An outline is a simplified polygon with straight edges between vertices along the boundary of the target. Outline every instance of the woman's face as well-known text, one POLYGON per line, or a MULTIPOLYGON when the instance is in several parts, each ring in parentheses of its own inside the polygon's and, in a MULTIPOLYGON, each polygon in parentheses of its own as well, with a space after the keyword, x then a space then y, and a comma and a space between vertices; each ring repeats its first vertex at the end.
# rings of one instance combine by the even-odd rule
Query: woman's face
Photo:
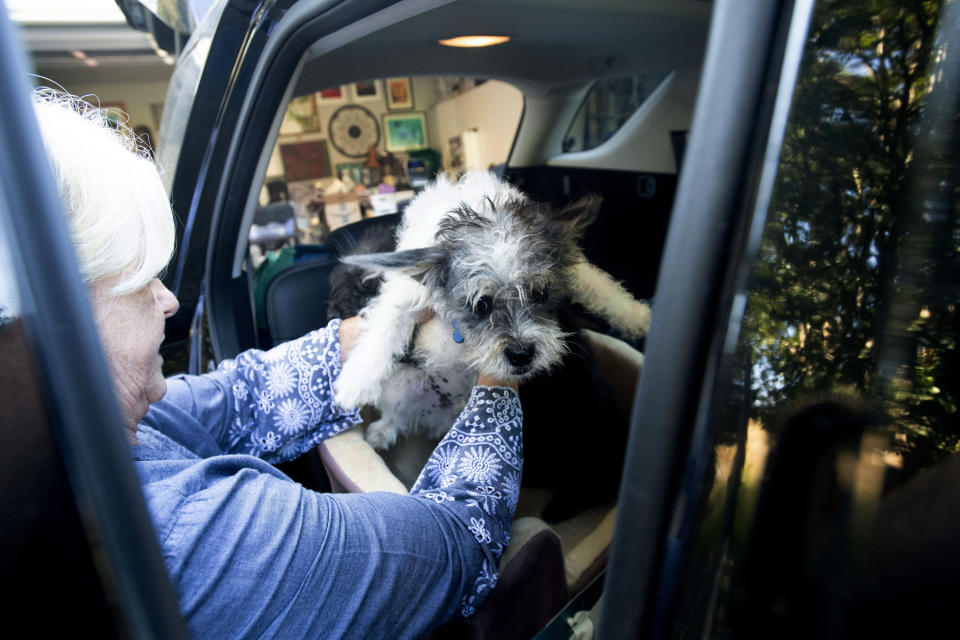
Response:
POLYGON ((158 349, 163 341, 165 320, 177 311, 179 304, 174 295, 156 277, 141 289, 118 297, 112 295, 109 290, 117 283, 115 278, 107 278, 91 286, 91 297, 97 324, 127 426, 133 430, 146 413, 150 403, 160 400, 166 392, 166 384, 161 371, 162 360, 158 349))

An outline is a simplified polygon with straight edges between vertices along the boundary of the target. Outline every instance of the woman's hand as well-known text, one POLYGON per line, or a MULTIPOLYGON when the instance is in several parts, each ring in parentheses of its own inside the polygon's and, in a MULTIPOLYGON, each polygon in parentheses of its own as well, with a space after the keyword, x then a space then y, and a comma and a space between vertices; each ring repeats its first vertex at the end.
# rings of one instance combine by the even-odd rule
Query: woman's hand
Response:
POLYGON ((341 351, 341 363, 345 362, 357 339, 360 328, 361 316, 353 316, 342 321, 338 332, 341 351))
POLYGON ((516 381, 502 381, 486 374, 479 374, 477 381, 477 386, 498 386, 511 388, 516 392, 518 392, 518 385, 516 381))

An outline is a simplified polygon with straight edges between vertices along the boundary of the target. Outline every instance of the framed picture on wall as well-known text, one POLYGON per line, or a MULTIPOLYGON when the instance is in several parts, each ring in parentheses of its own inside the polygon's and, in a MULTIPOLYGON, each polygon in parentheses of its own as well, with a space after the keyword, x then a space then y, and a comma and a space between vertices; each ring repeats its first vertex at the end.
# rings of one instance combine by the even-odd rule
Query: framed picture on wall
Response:
POLYGON ((466 165, 463 149, 463 140, 461 135, 457 135, 448 139, 447 151, 448 159, 448 168, 452 174, 461 175, 465 171, 466 165))
POLYGON ((346 86, 344 85, 332 87, 316 92, 315 96, 318 104, 333 104, 345 102, 346 98, 346 86))
POLYGON ((318 179, 332 176, 330 158, 326 140, 322 139, 304 140, 280 145, 280 151, 287 182, 318 179))
POLYGON ((362 183, 364 163, 362 162, 358 162, 354 163, 338 163, 336 166, 337 178, 342 179, 345 173, 349 178, 359 185, 362 183))
POLYGON ((316 106, 313 94, 308 94, 303 96, 292 98, 288 106, 285 116, 296 122, 302 132, 309 132, 316 131, 318 127, 316 106))
POLYGON ((425 116, 422 112, 414 112, 410 113, 386 114, 383 117, 386 143, 386 150, 392 152, 399 152, 420 149, 427 146, 427 138, 425 116))
POLYGON ((408 110, 413 109, 414 105, 411 82, 409 78, 389 78, 385 79, 387 106, 389 110, 408 110))
POLYGON ((366 80, 353 83, 353 87, 354 99, 359 102, 362 101, 368 101, 381 100, 382 96, 380 90, 380 83, 375 80, 366 80))

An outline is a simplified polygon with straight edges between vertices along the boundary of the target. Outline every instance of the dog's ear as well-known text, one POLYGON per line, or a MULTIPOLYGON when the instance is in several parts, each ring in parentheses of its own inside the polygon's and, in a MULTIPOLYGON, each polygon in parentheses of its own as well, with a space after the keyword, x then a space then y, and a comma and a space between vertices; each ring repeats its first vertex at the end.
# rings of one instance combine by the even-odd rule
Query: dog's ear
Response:
POLYGON ((361 254, 342 256, 341 261, 347 264, 355 265, 376 272, 394 272, 408 275, 428 286, 432 282, 442 281, 442 276, 445 272, 448 261, 448 253, 440 247, 427 247, 418 249, 370 254, 361 254))
POLYGON ((556 220, 561 226, 564 235, 575 242, 579 240, 586 228, 595 221, 601 206, 602 197, 591 193, 568 205, 556 214, 556 220))

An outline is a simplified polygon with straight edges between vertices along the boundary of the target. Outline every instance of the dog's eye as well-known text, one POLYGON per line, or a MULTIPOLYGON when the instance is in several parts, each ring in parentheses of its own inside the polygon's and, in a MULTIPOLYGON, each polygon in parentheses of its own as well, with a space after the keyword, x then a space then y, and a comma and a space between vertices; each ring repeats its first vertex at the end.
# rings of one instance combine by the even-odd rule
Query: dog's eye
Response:
POLYGON ((531 298, 534 303, 542 303, 546 302, 549 297, 550 292, 550 288, 549 284, 545 284, 534 288, 531 294, 531 298))
POLYGON ((493 303, 490 296, 482 296, 474 303, 473 312, 477 317, 483 317, 487 315, 492 311, 493 303))

